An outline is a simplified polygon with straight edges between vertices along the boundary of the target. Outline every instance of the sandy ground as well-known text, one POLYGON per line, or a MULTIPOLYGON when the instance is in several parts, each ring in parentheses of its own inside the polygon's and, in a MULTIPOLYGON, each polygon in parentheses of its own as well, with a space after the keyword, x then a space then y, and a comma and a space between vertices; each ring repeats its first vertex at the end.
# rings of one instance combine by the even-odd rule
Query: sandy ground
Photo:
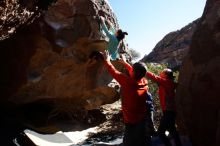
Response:
MULTIPOLYGON (((120 113, 121 106, 120 101, 115 102, 115 103, 102 106, 99 110, 105 115, 106 119, 105 121, 100 123, 89 125, 75 120, 74 119, 64 120, 56 120, 51 122, 48 125, 40 127, 34 127, 30 128, 33 130, 28 129, 24 130, 25 135, 27 135, 36 145, 43 146, 55 146, 84 145, 82 146, 91 145, 117 145, 121 143, 122 143, 122 137, 123 125, 120 113)), ((92 119, 92 121, 102 121, 96 117, 98 119, 92 119)))
MULTIPOLYGON (((34 145, 43 146, 105 146, 109 145, 116 146, 121 145, 123 136, 123 129, 122 116, 120 113, 121 106, 119 100, 113 104, 104 105, 98 111, 93 112, 94 117, 90 117, 87 121, 91 121, 94 123, 87 122, 87 123, 80 121, 72 119, 50 119, 45 125, 45 121, 41 119, 39 121, 39 115, 33 111, 28 107, 33 120, 35 120, 31 122, 35 123, 35 126, 31 125, 24 130, 24 131, 19 134, 13 138, 13 144, 20 146, 36 146, 34 145), (104 117, 103 116, 107 119, 100 119, 104 117), (37 119, 33 119, 34 116, 37 119), (100 117, 100 112, 102 114, 100 117)), ((152 146, 163 146, 163 145, 158 137, 152 137, 152 146)), ((186 136, 181 136, 181 141, 182 139, 183 146, 192 146, 188 137, 186 136)), ((10 126, 13 124, 8 123, 11 129, 12 134, 14 130, 14 128, 10 126)), ((12 119, 8 119, 2 124, 6 124, 7 121, 13 121, 12 119)), ((5 130, 7 131, 8 129, 6 126, 5 130)), ((43 113, 37 113, 41 115, 43 113)), ((172 138, 170 142, 173 142, 172 138)), ((36 111, 39 112, 39 110, 36 111)))

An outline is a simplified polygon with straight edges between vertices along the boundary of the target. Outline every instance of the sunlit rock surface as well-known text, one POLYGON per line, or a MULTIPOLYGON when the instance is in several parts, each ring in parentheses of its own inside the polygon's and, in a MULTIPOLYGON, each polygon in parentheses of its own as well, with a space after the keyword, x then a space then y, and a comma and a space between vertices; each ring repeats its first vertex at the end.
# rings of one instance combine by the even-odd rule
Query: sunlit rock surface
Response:
POLYGON ((189 53, 186 58, 181 69, 180 74, 179 82, 177 92, 177 100, 179 119, 181 123, 180 127, 185 129, 188 133, 192 140, 194 146, 220 146, 220 96, 219 91, 220 87, 219 83, 220 83, 220 40, 220 0, 208 0, 203 14, 197 29, 194 34, 192 38, 192 43, 189 50, 189 53))
MULTIPOLYGON (((15 33, 8 38, 4 39, 0 42, 1 54, 1 67, 3 68, 1 74, 1 102, 9 101, 18 104, 22 104, 34 102, 38 100, 50 100, 56 103, 61 100, 64 105, 62 106, 65 107, 65 101, 71 102, 73 107, 88 109, 94 109, 105 103, 111 103, 115 101, 119 98, 118 93, 114 87, 117 84, 113 84, 111 88, 108 86, 112 79, 103 67, 103 63, 100 61, 94 61, 89 58, 92 51, 97 51, 104 50, 107 42, 100 31, 100 25, 97 19, 98 15, 102 16, 109 20, 117 29, 118 27, 117 20, 108 4, 105 0, 101 1, 97 0, 59 0, 53 5, 31 24, 18 28, 15 33)), ((33 3, 27 4, 25 0, 22 1, 23 6, 28 6, 27 9, 33 9, 33 3)))

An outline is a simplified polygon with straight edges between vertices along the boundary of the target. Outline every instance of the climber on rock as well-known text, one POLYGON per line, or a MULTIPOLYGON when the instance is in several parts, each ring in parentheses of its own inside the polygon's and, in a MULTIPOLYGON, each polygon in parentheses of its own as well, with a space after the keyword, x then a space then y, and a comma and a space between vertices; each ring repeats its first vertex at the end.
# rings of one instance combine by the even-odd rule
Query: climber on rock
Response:
POLYGON ((126 37, 124 36, 129 34, 126 32, 124 32, 120 29, 119 29, 116 31, 112 24, 108 21, 107 21, 110 27, 110 29, 107 28, 109 27, 107 27, 105 22, 104 17, 100 17, 101 27, 103 31, 104 31, 106 36, 107 36, 109 40, 108 39, 108 44, 106 49, 109 51, 111 58, 111 60, 117 60, 115 59, 119 58, 119 52, 118 54, 119 47, 119 43, 121 43, 121 41, 126 37))

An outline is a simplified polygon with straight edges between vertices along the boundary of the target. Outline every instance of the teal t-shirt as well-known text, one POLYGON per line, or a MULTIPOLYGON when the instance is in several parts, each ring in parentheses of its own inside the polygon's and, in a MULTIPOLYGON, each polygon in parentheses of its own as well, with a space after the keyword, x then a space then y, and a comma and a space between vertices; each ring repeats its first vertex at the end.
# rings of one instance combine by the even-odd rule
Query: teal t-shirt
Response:
POLYGON ((112 60, 116 60, 116 59, 118 55, 118 46, 119 42, 115 35, 114 36, 115 30, 114 28, 111 28, 112 31, 108 30, 106 25, 104 22, 102 25, 102 29, 105 33, 106 35, 109 39, 108 46, 107 44, 107 49, 109 52, 112 60))

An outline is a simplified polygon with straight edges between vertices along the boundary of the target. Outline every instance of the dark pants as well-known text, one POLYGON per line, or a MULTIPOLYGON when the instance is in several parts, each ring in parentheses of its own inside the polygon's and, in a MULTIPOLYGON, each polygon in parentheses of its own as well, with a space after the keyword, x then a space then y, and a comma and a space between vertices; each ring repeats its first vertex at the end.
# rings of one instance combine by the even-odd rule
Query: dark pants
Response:
POLYGON ((123 142, 123 146, 150 146, 150 134, 146 132, 146 125, 147 127, 146 121, 143 121, 143 122, 136 124, 125 124, 125 128, 123 142))
POLYGON ((169 132, 173 137, 175 141, 176 145, 177 146, 182 146, 181 143, 180 138, 175 126, 175 119, 176 115, 175 112, 169 111, 164 111, 160 123, 158 130, 158 133, 160 138, 164 143, 167 146, 172 146, 169 140, 165 134, 165 131, 169 131, 169 132))

